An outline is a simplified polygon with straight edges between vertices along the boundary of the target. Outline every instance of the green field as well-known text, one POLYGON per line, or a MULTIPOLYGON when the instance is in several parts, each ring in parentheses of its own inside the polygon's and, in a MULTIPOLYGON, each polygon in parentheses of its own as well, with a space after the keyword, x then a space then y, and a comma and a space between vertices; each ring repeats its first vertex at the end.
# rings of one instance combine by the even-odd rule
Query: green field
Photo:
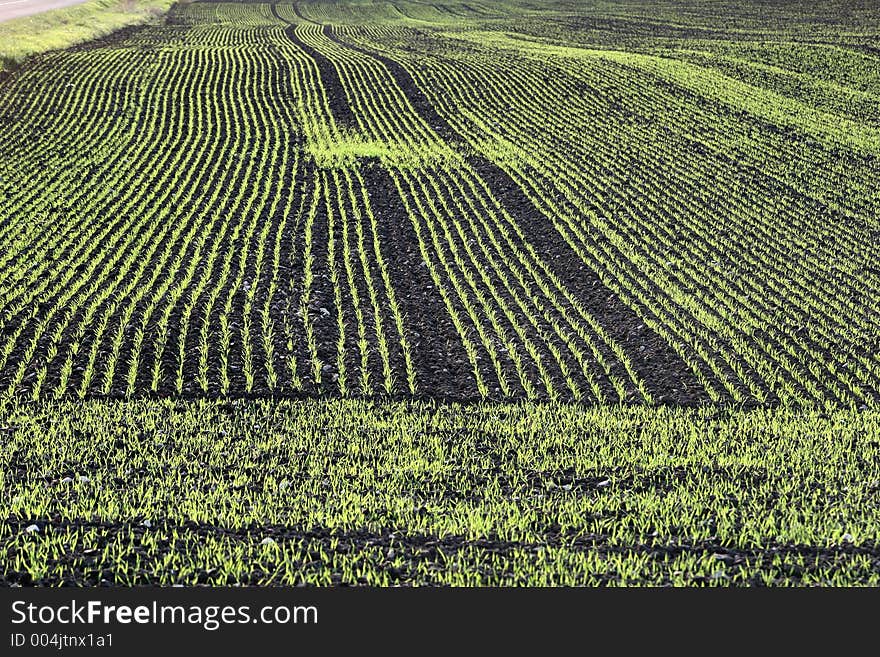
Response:
POLYGON ((875 502, 880 488, 880 415, 876 412, 719 411, 712 409, 589 408, 530 404, 465 406, 336 400, 300 402, 84 402, 9 409, 2 414, 4 515, 11 519, 0 528, 6 582, 56 584, 355 584, 778 585, 880 584, 880 509, 875 502))
POLYGON ((671 1, 302 1, 175 3, 163 17, 60 50, 51 30, 34 30, 24 59, 0 76, 0 521, 0 579, 7 583, 512 584, 834 585, 880 583, 876 504, 880 464, 880 10, 874 2, 671 1))

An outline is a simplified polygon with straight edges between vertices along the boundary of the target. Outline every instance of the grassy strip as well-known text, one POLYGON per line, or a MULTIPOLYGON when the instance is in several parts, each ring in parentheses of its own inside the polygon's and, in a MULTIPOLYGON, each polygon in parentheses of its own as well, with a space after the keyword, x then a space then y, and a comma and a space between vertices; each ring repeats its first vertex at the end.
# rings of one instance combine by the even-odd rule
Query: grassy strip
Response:
POLYGON ((0 412, 0 580, 10 583, 221 584, 538 584, 807 585, 880 584, 880 509, 875 502, 880 480, 880 416, 879 412, 595 407, 532 404, 467 406, 341 400, 290 402, 94 402, 8 406, 0 412))
POLYGON ((617 50, 581 48, 529 40, 492 32, 471 31, 444 33, 447 37, 510 49, 518 53, 543 59, 549 56, 577 60, 599 58, 641 70, 672 82, 703 97, 725 104, 735 109, 748 112, 773 124, 799 130, 825 141, 832 146, 841 146, 875 153, 880 152, 880 130, 838 113, 828 112, 794 98, 788 97, 769 88, 752 85, 724 74, 718 70, 667 57, 617 50))
POLYGON ((19 18, 0 23, 0 70, 11 68, 28 56, 51 50, 64 48, 105 35, 124 27, 149 21, 163 14, 174 4, 174 0, 90 0, 85 3, 19 18))

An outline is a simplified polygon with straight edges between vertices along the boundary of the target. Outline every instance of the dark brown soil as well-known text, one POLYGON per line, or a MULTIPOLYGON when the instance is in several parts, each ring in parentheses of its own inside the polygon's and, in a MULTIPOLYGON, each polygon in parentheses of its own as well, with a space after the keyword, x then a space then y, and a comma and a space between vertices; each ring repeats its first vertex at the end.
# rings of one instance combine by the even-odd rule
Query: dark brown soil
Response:
POLYGON ((418 373, 418 396, 450 400, 477 399, 475 380, 462 343, 438 291, 423 261, 415 231, 389 173, 377 162, 367 162, 362 168, 363 176, 377 222, 380 244, 385 245, 384 252, 408 333, 415 367, 418 373))

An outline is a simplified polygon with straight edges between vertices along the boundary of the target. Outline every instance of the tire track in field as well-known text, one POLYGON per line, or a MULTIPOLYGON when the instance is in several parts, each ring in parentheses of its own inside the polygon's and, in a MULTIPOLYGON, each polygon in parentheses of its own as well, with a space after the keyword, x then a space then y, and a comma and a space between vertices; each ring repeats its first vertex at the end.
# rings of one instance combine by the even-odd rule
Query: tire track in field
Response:
MULTIPOLYGON (((320 80, 326 94, 332 115, 338 126, 350 129, 356 127, 357 121, 345 95, 344 90, 335 67, 328 59, 309 45, 303 42, 295 32, 296 26, 290 23, 278 13, 277 4, 272 4, 271 9, 274 16, 281 22, 287 25, 284 29, 285 36, 298 48, 307 54, 314 62, 318 69, 320 80)), ((294 3, 293 7, 296 14, 301 17, 298 9, 294 3)))
MULTIPOLYGON (((411 346, 418 396, 460 400, 477 398, 477 392, 460 337, 426 268, 419 250, 418 239, 390 175, 378 162, 363 159, 357 165, 363 177, 363 183, 376 217, 379 244, 387 259, 396 295, 402 310, 406 339, 411 346)), ((310 57, 318 68, 322 88, 327 96, 330 112, 338 127, 354 131, 359 126, 346 96, 344 87, 334 64, 325 56, 299 38, 293 25, 278 13, 277 5, 272 4, 272 13, 279 20, 289 25, 283 30, 288 39, 310 57)), ((292 7, 297 16, 306 22, 315 23, 303 16, 295 3, 292 7)), ((386 311, 385 322, 389 327, 393 326, 393 318, 386 311)), ((393 352, 397 355, 400 350, 396 344, 393 352)))
MULTIPOLYGON (((480 178, 488 182, 498 202, 527 228, 530 241, 543 260, 549 263, 570 289, 576 291, 579 301, 599 319, 605 331, 629 356, 636 371, 655 400, 674 404, 705 403, 710 398, 691 369, 667 342, 653 330, 588 268, 572 249, 562 242, 552 222, 535 206, 516 182, 499 166, 484 156, 470 153, 466 159, 480 178)), ((388 70, 399 88, 416 113, 449 145, 460 150, 466 147, 465 139, 454 130, 418 87, 409 72, 397 61, 340 39, 327 25, 322 31, 333 42, 381 62, 388 70)))
POLYGON ((461 400, 478 397, 466 355, 457 331, 429 274, 419 250, 418 239, 390 174, 379 162, 366 162, 362 168, 364 183, 376 216, 380 243, 387 245, 388 263, 407 326, 419 383, 419 390, 427 397, 461 400))

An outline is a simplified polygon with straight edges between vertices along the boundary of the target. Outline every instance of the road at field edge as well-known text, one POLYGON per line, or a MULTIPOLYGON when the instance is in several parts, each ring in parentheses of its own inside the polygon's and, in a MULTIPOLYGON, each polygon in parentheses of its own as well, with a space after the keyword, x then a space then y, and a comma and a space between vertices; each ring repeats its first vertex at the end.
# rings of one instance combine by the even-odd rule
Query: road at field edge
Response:
POLYGON ((79 4, 87 0, 0 0, 0 22, 35 14, 72 5, 79 4))

